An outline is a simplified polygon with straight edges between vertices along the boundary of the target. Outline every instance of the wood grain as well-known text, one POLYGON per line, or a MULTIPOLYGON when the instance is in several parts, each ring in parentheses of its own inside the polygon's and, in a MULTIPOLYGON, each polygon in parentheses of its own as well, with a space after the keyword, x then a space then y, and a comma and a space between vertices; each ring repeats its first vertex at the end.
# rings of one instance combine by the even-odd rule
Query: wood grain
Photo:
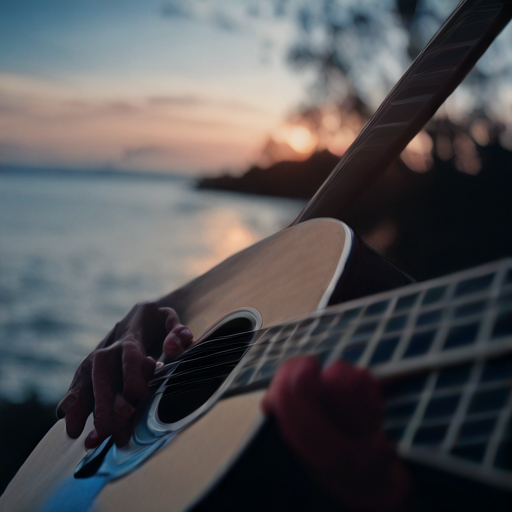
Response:
POLYGON ((196 338, 218 319, 238 308, 251 307, 258 309, 263 318, 263 325, 268 326, 303 317, 316 310, 321 302, 335 275, 346 241, 345 231, 341 222, 331 219, 316 219, 284 230, 258 243, 228 259, 205 274, 169 296, 168 300, 177 310, 182 320, 192 331, 196 338))

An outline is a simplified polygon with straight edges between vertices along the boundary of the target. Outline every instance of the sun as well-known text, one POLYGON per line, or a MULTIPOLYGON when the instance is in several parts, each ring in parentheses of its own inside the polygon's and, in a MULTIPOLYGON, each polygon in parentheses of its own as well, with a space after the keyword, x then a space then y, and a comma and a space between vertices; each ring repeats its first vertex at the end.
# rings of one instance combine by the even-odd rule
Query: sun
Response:
POLYGON ((306 126, 300 125, 285 124, 278 127, 272 135, 273 140, 277 143, 286 144, 294 151, 301 154, 309 154, 316 148, 318 141, 317 136, 313 133, 306 126))
POLYGON ((300 153, 306 154, 311 152, 315 148, 317 140, 315 135, 313 135, 309 129, 301 125, 292 127, 289 133, 287 141, 291 148, 300 153))

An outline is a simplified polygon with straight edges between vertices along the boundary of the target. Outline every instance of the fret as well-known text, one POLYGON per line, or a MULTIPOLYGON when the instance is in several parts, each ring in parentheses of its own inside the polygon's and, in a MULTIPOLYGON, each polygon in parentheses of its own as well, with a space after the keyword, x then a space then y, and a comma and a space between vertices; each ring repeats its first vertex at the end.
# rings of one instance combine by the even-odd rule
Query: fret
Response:
POLYGON ((244 364, 259 359, 258 366, 262 367, 265 359, 286 359, 297 354, 331 352, 325 364, 345 355, 349 359, 354 360, 358 351, 365 357, 359 361, 361 366, 375 366, 378 360, 389 360, 392 352, 392 364, 398 365, 406 360, 428 355, 452 352, 464 347, 486 346, 503 336, 512 336, 512 288, 509 283, 511 273, 507 267, 511 262, 501 262, 502 271, 464 279, 466 274, 449 276, 453 282, 443 286, 429 286, 429 282, 421 285, 424 289, 415 294, 407 293, 411 289, 420 285, 412 285, 403 289, 400 294, 395 290, 391 299, 372 302, 365 307, 350 307, 354 304, 331 307, 300 322, 294 322, 269 329, 249 352, 244 364), (258 346, 262 344, 268 345, 262 353, 258 346), (496 284, 490 289, 493 279, 496 284))
POLYGON ((327 308, 304 319, 269 328, 261 333, 235 371, 226 396, 266 387, 283 363, 296 355, 315 354, 324 368, 339 359, 367 368, 385 383, 384 403, 385 407, 384 428, 390 438, 394 441, 401 456, 457 472, 506 489, 512 488, 512 466, 504 450, 511 450, 512 387, 512 260, 508 259, 472 270, 327 308))
POLYGON ((403 447, 407 447, 413 444, 414 439, 420 426, 423 417, 433 393, 437 377, 437 372, 432 372, 427 378, 418 402, 414 409, 411 419, 407 422, 404 433, 402 438, 397 440, 403 447))
MULTIPOLYGON (((277 369, 284 360, 299 354, 314 353, 321 354, 325 365, 339 358, 374 368, 387 362, 397 368, 407 360, 413 361, 420 357, 432 365, 436 360, 433 354, 454 352, 457 357, 464 357, 460 349, 487 345, 502 336, 512 335, 512 290, 505 278, 510 279, 508 269, 504 268, 501 272, 457 280, 450 284, 442 286, 430 286, 423 284, 424 289, 416 294, 407 293, 411 286, 405 288, 400 295, 389 300, 376 301, 364 307, 335 306, 302 321, 272 328, 265 332, 244 362, 244 366, 250 366, 250 361, 257 361, 257 372, 268 360, 277 369), (494 295, 500 308, 496 309, 494 295), (262 343, 266 345, 265 349, 258 348, 262 343), (493 279, 496 284, 490 288, 493 279)), ((250 383, 263 380, 263 375, 257 376, 255 371, 250 383)), ((466 352, 466 357, 476 356, 478 352, 466 352)), ((446 355, 447 362, 453 359, 446 355)))

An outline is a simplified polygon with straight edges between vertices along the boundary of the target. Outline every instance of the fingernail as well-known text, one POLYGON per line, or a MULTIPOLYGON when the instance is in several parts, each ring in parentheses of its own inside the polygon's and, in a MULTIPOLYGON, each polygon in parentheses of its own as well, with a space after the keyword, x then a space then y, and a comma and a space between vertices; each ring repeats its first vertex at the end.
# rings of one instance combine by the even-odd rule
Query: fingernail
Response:
POLYGON ((156 369, 159 369, 164 366, 164 363, 162 362, 157 362, 156 365, 156 369))
POLYGON ((183 349, 182 344, 180 338, 174 333, 172 333, 168 335, 168 336, 164 341, 163 345, 163 349, 166 353, 173 352, 177 350, 180 354, 181 353, 183 349))
POLYGON ((88 435, 89 439, 94 440, 98 437, 98 434, 96 430, 94 430, 88 435))

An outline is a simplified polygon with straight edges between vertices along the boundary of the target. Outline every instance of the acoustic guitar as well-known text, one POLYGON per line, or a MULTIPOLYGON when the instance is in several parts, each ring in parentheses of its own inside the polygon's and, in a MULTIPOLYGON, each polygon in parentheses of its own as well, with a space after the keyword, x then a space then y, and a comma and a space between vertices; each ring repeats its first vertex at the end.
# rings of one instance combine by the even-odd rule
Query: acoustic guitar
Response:
POLYGON ((512 260, 506 260, 417 285, 371 250, 350 228, 336 218, 339 207, 350 202, 387 167, 459 83, 511 17, 512 1, 463 1, 387 97, 332 174, 292 226, 248 248, 171 294, 168 299, 199 343, 155 374, 147 401, 139 408, 137 424, 129 444, 120 450, 108 440, 87 453, 83 443, 94 422, 91 415, 80 439, 67 438, 64 422, 60 419, 35 449, 0 498, 0 511, 164 511, 191 509, 204 498, 231 469, 264 423, 259 406, 264 390, 283 361, 296 355, 314 353, 326 365, 339 358, 370 369, 378 378, 394 380, 386 399, 385 429, 404 457, 508 491, 512 491, 512 469, 509 456, 512 401, 512 260))

